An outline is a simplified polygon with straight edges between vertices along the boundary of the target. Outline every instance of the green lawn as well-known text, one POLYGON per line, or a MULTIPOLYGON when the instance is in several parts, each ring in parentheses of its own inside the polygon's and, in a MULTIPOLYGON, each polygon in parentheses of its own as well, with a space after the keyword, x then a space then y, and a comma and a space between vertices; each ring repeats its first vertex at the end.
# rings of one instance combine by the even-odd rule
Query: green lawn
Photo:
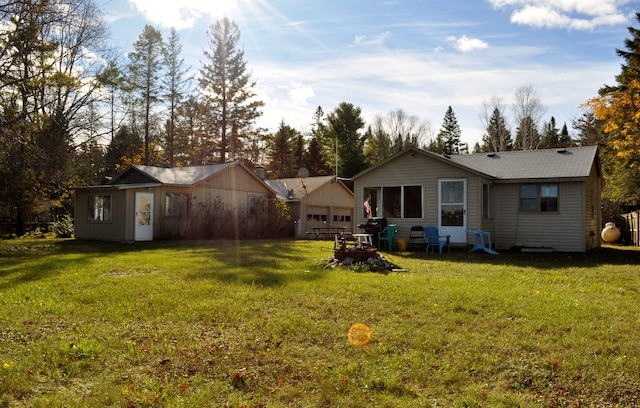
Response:
POLYGON ((249 241, 165 242, 122 244, 45 239, 0 241, 0 407, 142 407, 151 406, 188 407, 632 407, 640 405, 640 250, 612 246, 585 254, 537 254, 505 253, 498 256, 457 251, 450 254, 394 253, 386 257, 406 271, 383 274, 351 269, 323 269, 324 260, 332 255, 333 243, 318 241, 249 241), (361 322, 371 327, 371 342, 358 348, 347 339, 350 326, 361 322))

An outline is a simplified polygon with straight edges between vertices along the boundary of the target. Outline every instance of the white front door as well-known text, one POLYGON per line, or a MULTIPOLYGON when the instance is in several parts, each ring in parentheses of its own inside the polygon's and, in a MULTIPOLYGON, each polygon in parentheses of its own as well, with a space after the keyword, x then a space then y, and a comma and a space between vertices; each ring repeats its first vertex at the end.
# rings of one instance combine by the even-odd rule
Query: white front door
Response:
POLYGON ((439 231, 440 235, 450 235, 450 242, 466 242, 467 217, 466 204, 466 179, 441 179, 439 182, 439 204, 438 208, 439 218, 439 231))
POLYGON ((153 221, 154 193, 135 192, 135 226, 134 237, 135 241, 149 241, 153 240, 153 221))

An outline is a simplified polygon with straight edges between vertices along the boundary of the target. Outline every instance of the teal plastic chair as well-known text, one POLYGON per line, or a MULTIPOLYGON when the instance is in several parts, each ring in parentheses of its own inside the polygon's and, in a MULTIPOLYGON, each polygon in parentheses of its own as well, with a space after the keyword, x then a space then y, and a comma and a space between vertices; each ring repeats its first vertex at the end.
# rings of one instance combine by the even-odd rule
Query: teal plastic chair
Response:
POLYGON ((383 246, 387 246, 387 250, 392 251, 395 247, 395 237, 398 233, 398 229, 397 226, 386 226, 382 231, 378 232, 378 244, 380 250, 384 250, 383 246))
POLYGON ((423 228, 428 242, 426 252, 429 252, 429 248, 435 254, 435 248, 439 248, 439 253, 442 253, 442 248, 446 245, 449 252, 450 252, 450 235, 439 235, 439 231, 437 227, 427 226, 423 228))

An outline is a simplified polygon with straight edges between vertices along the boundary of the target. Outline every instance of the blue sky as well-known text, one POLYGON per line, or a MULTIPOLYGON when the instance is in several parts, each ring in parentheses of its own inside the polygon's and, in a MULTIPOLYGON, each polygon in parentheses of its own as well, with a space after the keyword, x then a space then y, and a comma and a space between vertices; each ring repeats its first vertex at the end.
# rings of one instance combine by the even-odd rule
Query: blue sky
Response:
POLYGON ((177 28, 184 47, 185 65, 197 73, 203 58, 202 51, 207 45, 206 29, 224 15, 238 24, 241 34, 240 42, 259 97, 266 103, 259 124, 274 131, 281 120, 302 132, 309 131, 317 105, 328 113, 344 101, 361 107, 365 121, 398 109, 429 123, 435 135, 441 127, 447 107, 451 105, 461 127, 463 140, 471 147, 480 140, 484 131, 480 117, 482 103, 495 96, 503 99, 509 121, 515 90, 529 84, 545 106, 545 122, 554 115, 558 128, 565 122, 572 134, 571 121, 583 114, 579 106, 594 95, 603 84, 613 84, 622 62, 615 52, 615 48, 623 48, 628 26, 638 26, 634 13, 640 10, 638 1, 618 0, 307 0, 108 0, 102 6, 111 30, 112 43, 126 55, 147 23, 166 33, 172 26, 177 28))

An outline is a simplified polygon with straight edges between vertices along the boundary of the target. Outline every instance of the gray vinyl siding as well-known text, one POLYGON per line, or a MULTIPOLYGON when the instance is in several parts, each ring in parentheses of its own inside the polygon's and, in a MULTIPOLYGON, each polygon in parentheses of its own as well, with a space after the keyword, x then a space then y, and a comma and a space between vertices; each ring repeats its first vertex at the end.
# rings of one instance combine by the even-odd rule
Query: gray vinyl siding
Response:
POLYGON ((520 211, 520 184, 496 184, 495 189, 496 193, 495 244, 497 249, 509 249, 516 247, 551 248, 555 251, 566 252, 584 252, 584 182, 572 182, 570 183, 558 183, 558 212, 549 213, 520 211))

